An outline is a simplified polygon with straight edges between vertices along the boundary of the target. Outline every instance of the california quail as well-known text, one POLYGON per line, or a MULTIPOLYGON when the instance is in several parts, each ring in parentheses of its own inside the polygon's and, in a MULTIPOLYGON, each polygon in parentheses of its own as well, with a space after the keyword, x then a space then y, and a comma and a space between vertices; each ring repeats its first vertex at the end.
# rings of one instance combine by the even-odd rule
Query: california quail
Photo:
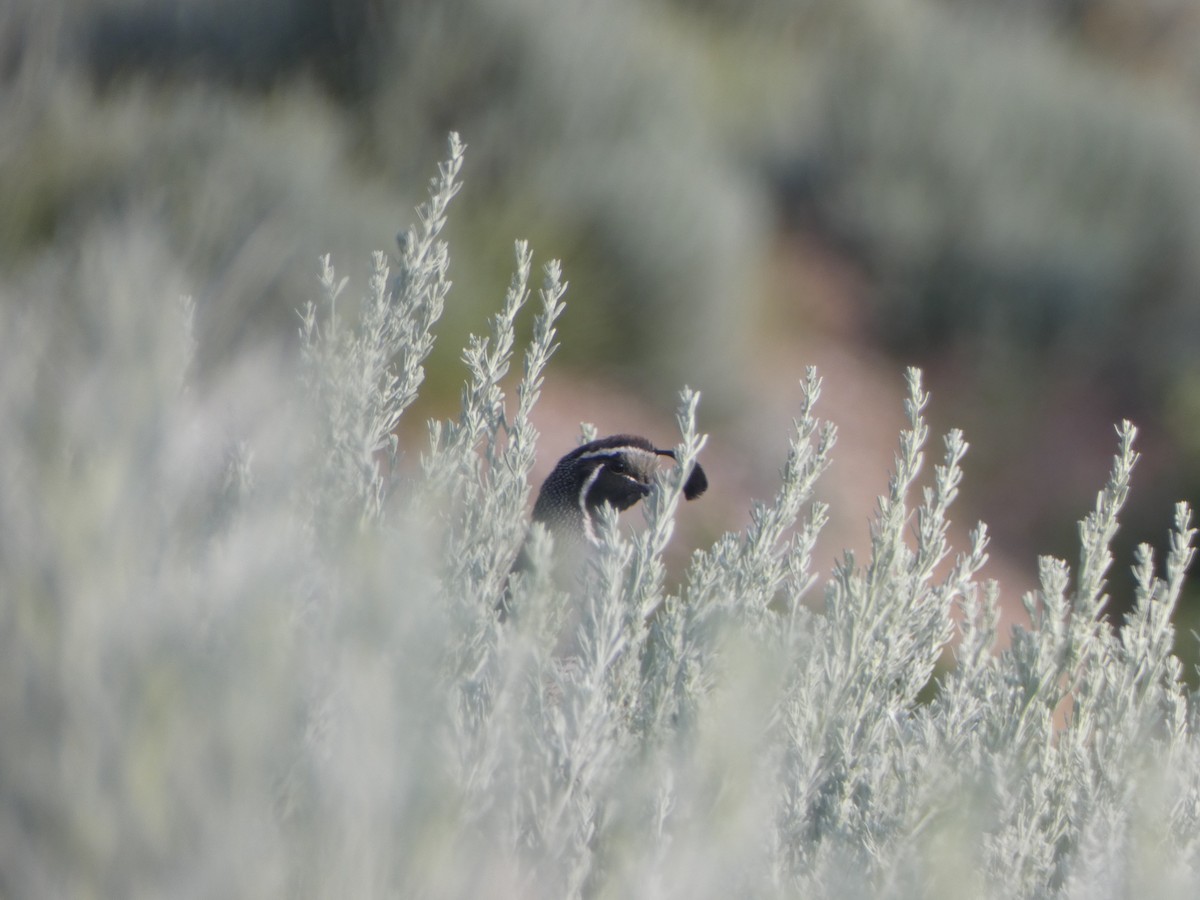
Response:
MULTIPOLYGON (((542 523, 554 536, 557 546, 585 544, 595 546, 600 543, 593 521, 593 514, 606 503, 621 511, 628 509, 649 493, 659 456, 675 458, 675 451, 658 449, 647 439, 640 436, 621 434, 606 437, 583 444, 561 458, 541 487, 532 514, 532 521, 542 523)), ((699 497, 707 489, 708 483, 702 467, 696 462, 686 481, 683 494, 688 501, 699 497)), ((523 547, 513 566, 513 572, 529 568, 528 558, 523 547)), ((502 621, 509 614, 508 595, 497 605, 502 621)))

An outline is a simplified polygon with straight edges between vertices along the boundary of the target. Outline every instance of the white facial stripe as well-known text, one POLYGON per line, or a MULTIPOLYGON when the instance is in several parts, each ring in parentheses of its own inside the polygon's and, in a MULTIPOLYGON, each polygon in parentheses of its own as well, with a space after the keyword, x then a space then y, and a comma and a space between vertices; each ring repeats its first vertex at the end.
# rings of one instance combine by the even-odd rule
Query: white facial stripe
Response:
POLYGON ((643 468, 649 470, 657 463, 658 455, 639 446, 627 445, 592 451, 581 455, 578 459, 585 460, 623 456, 639 460, 643 468))
POLYGON ((590 514, 587 507, 586 500, 589 492, 602 471, 602 467, 597 465, 588 476, 582 487, 578 497, 578 503, 582 516, 585 537, 589 543, 595 545, 599 542, 594 530, 590 514))

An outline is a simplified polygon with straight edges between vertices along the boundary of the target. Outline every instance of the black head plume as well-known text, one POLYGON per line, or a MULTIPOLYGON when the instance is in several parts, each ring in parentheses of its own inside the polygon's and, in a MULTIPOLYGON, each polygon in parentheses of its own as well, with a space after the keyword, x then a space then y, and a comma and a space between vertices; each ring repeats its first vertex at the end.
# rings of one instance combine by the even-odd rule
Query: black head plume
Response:
MULTIPOLYGON (((686 500, 691 501, 702 495, 707 490, 708 482, 705 472, 698 462, 695 462, 686 482, 683 491, 686 500)), ((655 452, 659 455, 677 459, 676 453, 672 450, 666 450, 656 449, 655 452)))

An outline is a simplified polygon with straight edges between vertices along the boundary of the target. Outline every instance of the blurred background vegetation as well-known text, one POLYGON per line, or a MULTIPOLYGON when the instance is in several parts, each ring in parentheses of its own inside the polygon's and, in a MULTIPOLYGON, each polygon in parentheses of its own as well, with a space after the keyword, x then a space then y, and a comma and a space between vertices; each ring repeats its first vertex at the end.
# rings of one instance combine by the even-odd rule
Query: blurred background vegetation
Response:
POLYGON ((1031 584, 1035 553, 1074 554, 1074 523, 1091 503, 1117 443, 1111 425, 1126 416, 1141 426, 1143 455, 1121 535, 1112 593, 1124 598, 1133 543, 1163 540, 1176 498, 1200 504, 1200 144, 1200 9, 1190 0, 610 0, 8 0, 0 9, 0 289, 5 304, 54 304, 61 328, 51 352, 85 374, 105 353, 89 326, 97 259, 130 289, 195 297, 199 378, 211 377, 249 347, 295 351, 298 308, 316 295, 317 255, 326 251, 361 288, 372 249, 390 247, 453 128, 469 143, 464 191, 450 222, 454 286, 417 419, 453 411, 462 374, 458 348, 498 305, 512 266, 511 240, 527 237, 541 258, 562 257, 571 288, 541 421, 549 463, 581 418, 610 431, 639 428, 669 439, 674 394, 683 383, 702 388, 717 502, 707 508, 710 533, 742 524, 746 496, 772 491, 802 366, 816 362, 828 379, 826 415, 843 429, 827 489, 842 524, 826 542, 830 553, 864 541, 870 501, 881 490, 900 418, 903 366, 924 367, 938 425, 962 427, 972 445, 959 525, 988 521, 1009 597, 1031 584))

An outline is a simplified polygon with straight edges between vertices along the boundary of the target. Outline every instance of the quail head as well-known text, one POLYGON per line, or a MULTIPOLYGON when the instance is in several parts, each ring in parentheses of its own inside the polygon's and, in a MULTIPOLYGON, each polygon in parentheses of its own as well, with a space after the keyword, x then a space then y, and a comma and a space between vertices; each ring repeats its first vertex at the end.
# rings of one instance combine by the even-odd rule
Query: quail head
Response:
MULTIPOLYGON (((584 444, 562 458, 541 487, 532 515, 533 521, 540 522, 553 532, 557 540, 584 540, 593 544, 598 542, 592 517, 602 505, 608 504, 620 511, 630 508, 650 492, 654 472, 660 456, 674 457, 674 451, 657 449, 645 438, 629 435, 613 435, 584 444)), ((685 497, 690 500, 700 496, 707 487, 707 478, 698 463, 693 469, 684 488, 685 497)))
MULTIPOLYGON (((658 449, 646 438, 634 435, 621 434, 606 437, 583 444, 561 458, 540 489, 532 514, 532 520, 543 524, 554 536, 557 545, 599 545, 599 540, 593 518, 605 503, 623 512, 650 493, 654 474, 660 457, 676 458, 673 450, 658 449)), ((687 501, 699 497, 709 486, 701 465, 695 463, 682 491, 687 501)), ((530 565, 523 548, 513 567, 514 571, 526 570, 530 565)), ((507 599, 499 605, 502 618, 508 613, 507 599)))

